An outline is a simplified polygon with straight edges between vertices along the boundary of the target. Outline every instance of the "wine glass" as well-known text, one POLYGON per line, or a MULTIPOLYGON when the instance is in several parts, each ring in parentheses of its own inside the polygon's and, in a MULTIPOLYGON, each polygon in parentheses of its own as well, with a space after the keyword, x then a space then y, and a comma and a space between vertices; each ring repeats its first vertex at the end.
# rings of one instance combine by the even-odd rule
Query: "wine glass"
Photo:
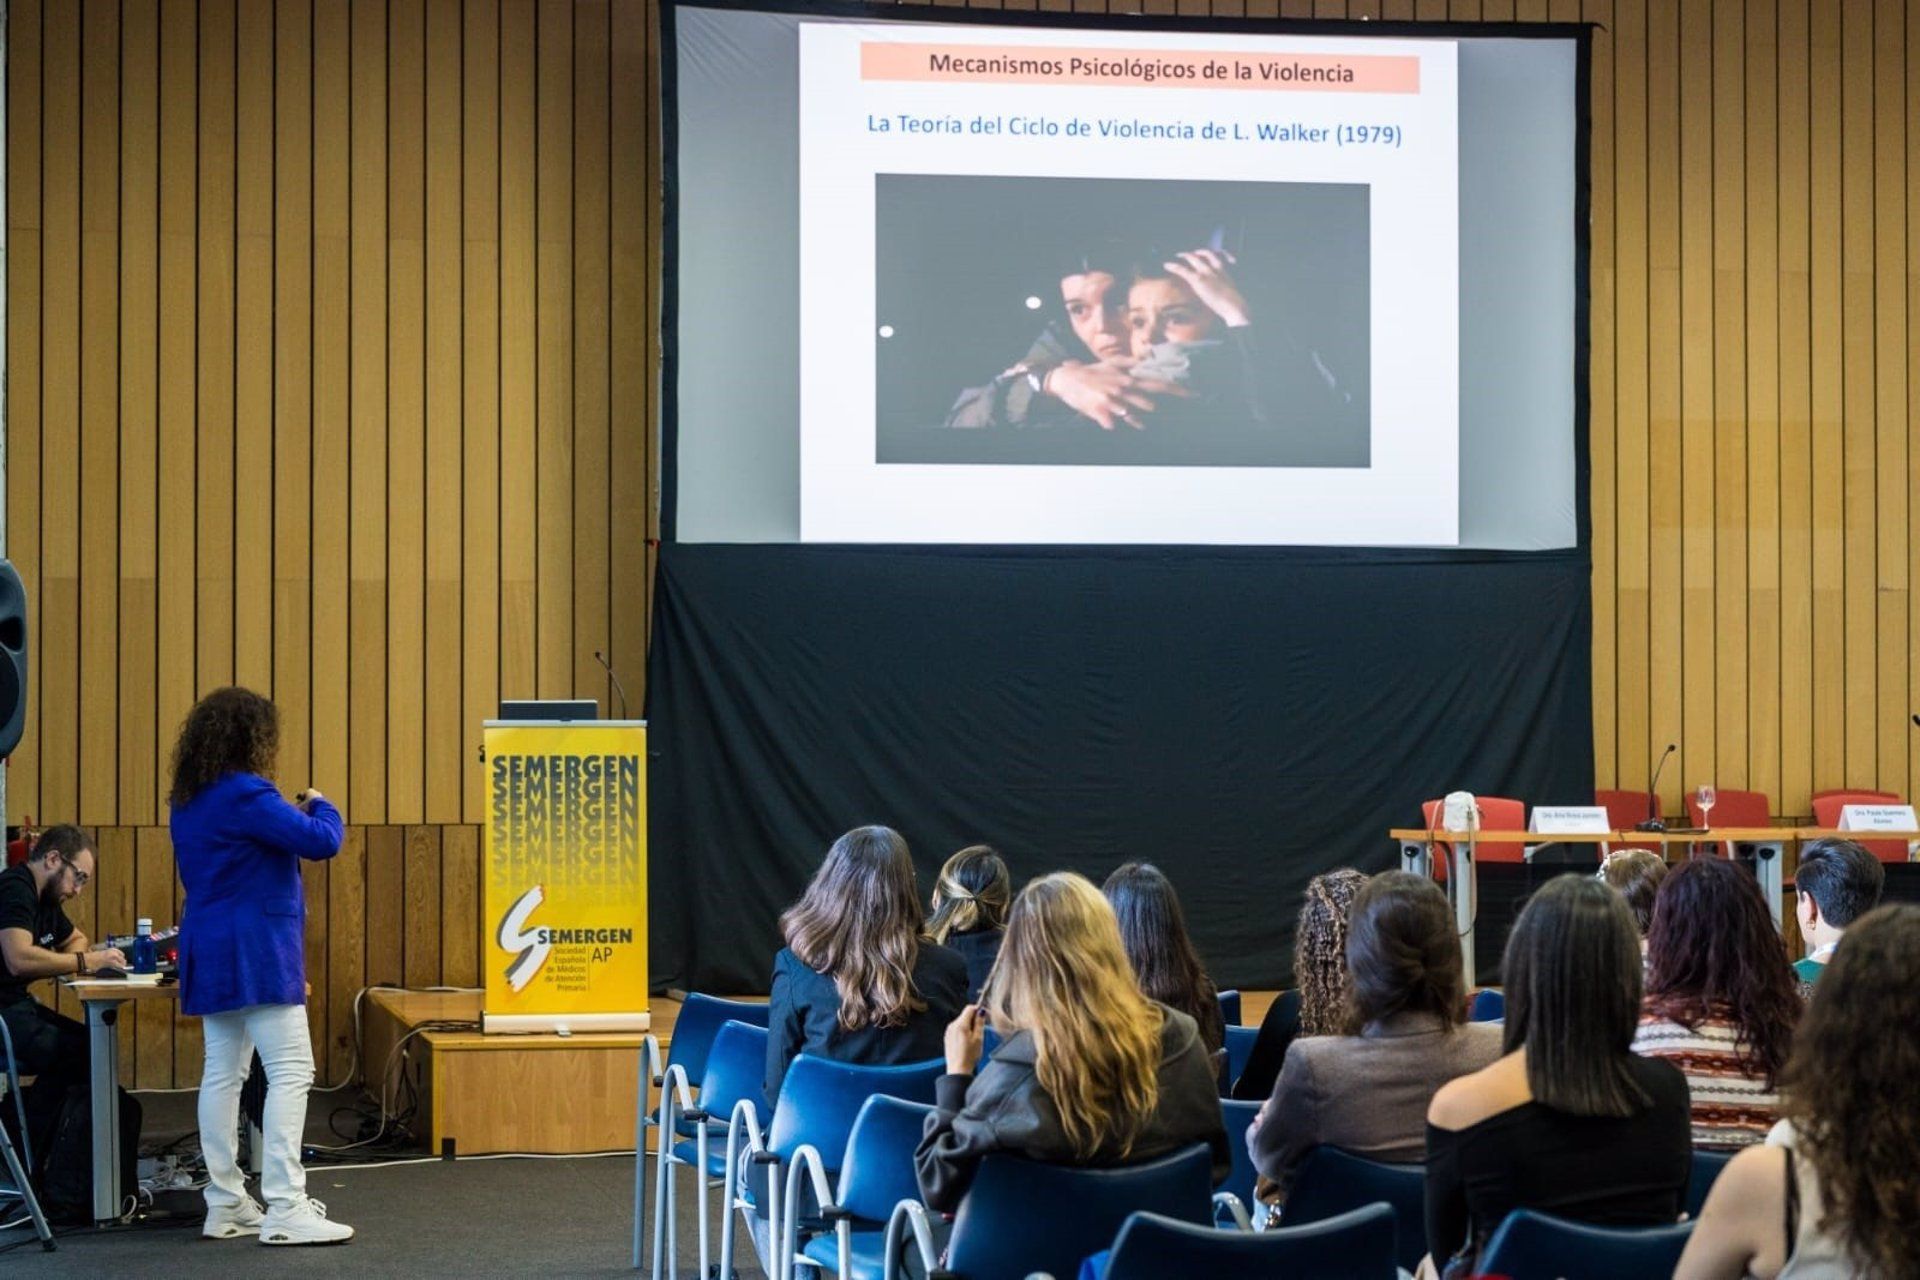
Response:
POLYGON ((1717 800, 1717 793, 1713 784, 1700 784, 1697 789, 1696 796, 1696 803, 1701 812, 1701 824, 1703 829, 1711 829, 1710 813, 1717 800))

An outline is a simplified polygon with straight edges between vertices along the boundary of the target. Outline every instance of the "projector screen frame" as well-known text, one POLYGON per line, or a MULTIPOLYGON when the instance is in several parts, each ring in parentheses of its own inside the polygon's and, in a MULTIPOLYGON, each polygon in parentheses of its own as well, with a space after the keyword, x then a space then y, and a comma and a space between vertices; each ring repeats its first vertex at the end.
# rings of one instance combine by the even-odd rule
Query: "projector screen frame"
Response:
MULTIPOLYGON (((1573 487, 1575 541, 1571 547, 1536 549, 1288 545, 1215 547, 1220 552, 1321 560, 1330 557, 1393 561, 1570 558, 1591 565, 1591 404, 1592 22, 1490 23, 1222 17, 1004 10, 804 0, 660 0, 658 101, 661 147, 661 264, 659 284, 659 411, 653 426, 659 448, 658 536, 661 543, 678 543, 679 193, 678 9, 688 8, 881 23, 1103 31, 1437 39, 1542 39, 1574 41, 1576 51, 1574 184, 1573 487)), ((1189 544, 816 543, 820 547, 885 547, 939 554, 1027 549, 1044 554, 1152 552, 1189 544)))

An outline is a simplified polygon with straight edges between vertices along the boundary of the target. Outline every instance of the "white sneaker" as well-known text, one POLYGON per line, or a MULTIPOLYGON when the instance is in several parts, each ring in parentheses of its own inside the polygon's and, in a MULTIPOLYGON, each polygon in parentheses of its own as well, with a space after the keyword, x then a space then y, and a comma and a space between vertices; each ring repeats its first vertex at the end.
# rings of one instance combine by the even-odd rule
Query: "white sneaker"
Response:
POLYGON ((228 1239, 246 1236, 257 1236, 261 1228, 264 1214, 263 1208, 248 1195, 238 1203, 230 1206, 210 1206, 202 1230, 203 1237, 211 1239, 228 1239))
POLYGON ((287 1208, 276 1207, 265 1213, 258 1238, 263 1245, 309 1245, 342 1243, 353 1238, 354 1228, 328 1220, 325 1205, 310 1197, 302 1197, 287 1208))

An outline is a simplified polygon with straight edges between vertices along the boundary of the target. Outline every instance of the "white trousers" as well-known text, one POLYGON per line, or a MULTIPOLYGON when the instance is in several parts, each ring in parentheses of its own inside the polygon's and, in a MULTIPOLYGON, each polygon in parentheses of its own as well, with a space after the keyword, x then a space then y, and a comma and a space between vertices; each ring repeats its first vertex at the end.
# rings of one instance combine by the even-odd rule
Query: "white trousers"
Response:
POLYGON ((309 1092, 315 1074, 306 1011, 302 1005, 260 1005, 203 1017, 205 1059, 198 1103, 200 1138, 210 1180, 204 1194, 209 1207, 231 1207, 245 1196, 244 1175, 238 1164, 238 1109, 242 1087, 255 1049, 260 1053, 268 1083, 263 1122, 262 1194, 269 1209, 288 1208, 305 1196, 305 1171, 300 1158, 309 1092))

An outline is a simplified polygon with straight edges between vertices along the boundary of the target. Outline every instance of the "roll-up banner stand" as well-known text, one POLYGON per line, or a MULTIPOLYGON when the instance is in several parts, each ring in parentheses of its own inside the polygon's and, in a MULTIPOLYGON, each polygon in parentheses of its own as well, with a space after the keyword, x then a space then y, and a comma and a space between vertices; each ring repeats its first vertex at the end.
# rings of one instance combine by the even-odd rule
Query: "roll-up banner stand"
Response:
POLYGON ((646 728, 644 721, 487 721, 483 727, 489 815, 484 837, 482 951, 486 968, 482 1023, 484 1032, 644 1031, 648 1029, 646 728))

